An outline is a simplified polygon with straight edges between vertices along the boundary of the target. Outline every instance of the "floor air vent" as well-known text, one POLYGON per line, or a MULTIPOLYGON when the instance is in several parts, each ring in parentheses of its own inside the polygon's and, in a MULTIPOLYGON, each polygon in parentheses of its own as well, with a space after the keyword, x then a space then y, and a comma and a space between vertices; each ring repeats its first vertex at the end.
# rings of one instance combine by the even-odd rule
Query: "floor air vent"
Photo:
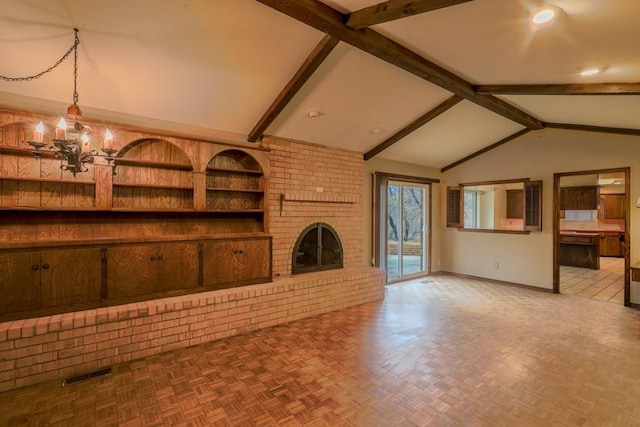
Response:
POLYGON ((75 376, 62 380, 62 387, 85 381, 89 379, 109 374, 111 373, 112 369, 111 367, 85 374, 75 376))

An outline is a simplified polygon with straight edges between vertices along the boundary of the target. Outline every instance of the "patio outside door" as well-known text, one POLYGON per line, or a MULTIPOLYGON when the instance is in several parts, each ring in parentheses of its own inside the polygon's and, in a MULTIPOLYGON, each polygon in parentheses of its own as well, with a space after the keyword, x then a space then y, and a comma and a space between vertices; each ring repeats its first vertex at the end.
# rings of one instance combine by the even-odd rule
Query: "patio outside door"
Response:
POLYGON ((389 281, 395 281, 427 272, 427 226, 427 192, 429 187, 425 185, 411 184, 394 181, 389 181, 387 199, 387 273, 389 281))

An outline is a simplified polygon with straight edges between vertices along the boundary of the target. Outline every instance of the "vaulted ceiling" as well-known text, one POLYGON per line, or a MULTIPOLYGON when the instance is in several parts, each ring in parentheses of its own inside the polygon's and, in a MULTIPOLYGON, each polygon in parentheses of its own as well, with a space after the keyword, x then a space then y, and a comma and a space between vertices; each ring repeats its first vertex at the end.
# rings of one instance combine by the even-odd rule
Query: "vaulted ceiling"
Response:
MULTIPOLYGON (((9 77, 33 75, 54 64, 73 42, 73 28, 79 28, 78 89, 85 117, 101 121, 147 126, 181 135, 239 142, 257 141, 265 134, 360 151, 366 159, 377 157, 446 169, 527 132, 552 127, 640 135, 640 58, 638 51, 640 4, 637 0, 604 1, 600 0, 392 0, 383 3, 373 0, 179 0, 166 1, 82 0, 3 0, 0 24, 0 75, 9 77), (534 26, 530 20, 535 9, 551 2, 560 15, 551 25, 534 26), (580 72, 591 65, 603 68, 599 75, 584 77, 580 72)), ((61 114, 73 98, 73 60, 68 60, 39 79, 24 82, 0 81, 0 106, 61 114)))

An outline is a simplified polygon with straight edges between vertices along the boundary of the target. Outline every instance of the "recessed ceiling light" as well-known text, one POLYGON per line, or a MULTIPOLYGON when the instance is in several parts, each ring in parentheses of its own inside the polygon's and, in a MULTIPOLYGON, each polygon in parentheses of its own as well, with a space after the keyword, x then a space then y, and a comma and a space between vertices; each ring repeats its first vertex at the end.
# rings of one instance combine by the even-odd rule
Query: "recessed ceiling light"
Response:
POLYGON ((319 117, 321 114, 321 112, 315 109, 311 109, 307 111, 307 116, 311 118, 319 117))
POLYGON ((547 23, 554 19, 556 13, 553 9, 549 8, 545 8, 537 12, 533 15, 532 20, 535 24, 542 24, 547 23))
POLYGON ((537 25, 541 25, 549 23, 558 17, 561 11, 562 10, 555 6, 547 6, 534 10, 532 16, 532 22, 537 25))
POLYGON ((593 76, 602 72, 602 68, 598 67, 590 67, 586 68, 580 73, 581 75, 586 77, 591 76, 593 76))
POLYGON ((380 127, 376 127, 372 128, 370 132, 374 134, 378 134, 382 132, 382 128, 380 127))

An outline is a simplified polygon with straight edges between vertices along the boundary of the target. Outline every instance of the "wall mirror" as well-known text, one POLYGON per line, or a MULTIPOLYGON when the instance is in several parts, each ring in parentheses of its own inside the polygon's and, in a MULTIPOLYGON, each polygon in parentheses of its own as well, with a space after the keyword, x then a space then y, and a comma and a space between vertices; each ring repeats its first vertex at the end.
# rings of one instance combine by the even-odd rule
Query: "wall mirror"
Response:
POLYGON ((541 231, 541 211, 542 181, 532 181, 527 179, 469 183, 447 188, 447 227, 456 227, 463 230, 515 233, 527 233, 531 231, 541 231))

